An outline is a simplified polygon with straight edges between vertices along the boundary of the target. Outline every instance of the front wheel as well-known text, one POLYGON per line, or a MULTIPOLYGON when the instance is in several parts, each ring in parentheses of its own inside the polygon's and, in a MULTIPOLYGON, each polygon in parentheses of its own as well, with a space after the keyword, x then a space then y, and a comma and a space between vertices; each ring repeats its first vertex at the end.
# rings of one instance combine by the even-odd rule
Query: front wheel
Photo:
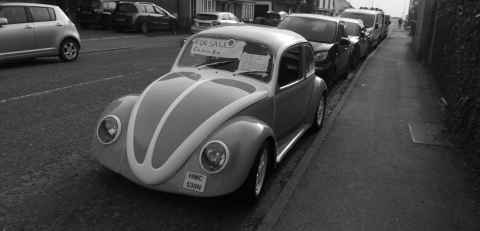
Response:
POLYGON ((245 182, 240 189, 240 195, 244 201, 249 202, 256 202, 260 198, 264 191, 264 187, 267 179, 268 173, 270 166, 270 154, 269 156, 270 151, 267 144, 264 143, 257 154, 255 161, 253 165, 245 182))
POLYGON ((322 94, 318 102, 318 104, 315 113, 314 118, 311 129, 315 131, 316 131, 320 130, 323 126, 326 114, 326 109, 327 105, 326 98, 325 94, 322 93, 322 94))
POLYGON ((62 61, 68 62, 73 61, 77 59, 79 55, 79 46, 78 42, 73 39, 65 39, 61 44, 59 50, 59 56, 62 61))

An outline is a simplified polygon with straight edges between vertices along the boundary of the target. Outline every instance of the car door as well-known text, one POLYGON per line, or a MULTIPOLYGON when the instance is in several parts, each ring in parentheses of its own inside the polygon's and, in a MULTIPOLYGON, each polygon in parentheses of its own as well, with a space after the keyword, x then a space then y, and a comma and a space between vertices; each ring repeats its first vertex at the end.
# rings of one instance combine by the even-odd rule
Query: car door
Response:
POLYGON ((170 27, 170 20, 171 20, 170 16, 166 13, 164 9, 158 6, 155 6, 155 12, 158 22, 158 28, 163 29, 169 29, 170 27))
POLYGON ((305 80, 304 50, 304 45, 298 44, 285 50, 281 56, 279 65, 275 99, 275 131, 278 139, 282 139, 300 126, 303 121, 306 114, 307 105, 309 97, 308 88, 314 85, 305 80))
POLYGON ((348 36, 345 31, 344 25, 342 24, 338 24, 337 34, 336 38, 337 50, 336 60, 337 72, 339 73, 343 73, 347 72, 350 53, 350 44, 345 44, 342 42, 342 38, 348 38, 348 36))
POLYGON ((32 18, 32 24, 34 28, 35 48, 40 52, 47 52, 57 50, 56 44, 57 38, 64 28, 64 24, 58 21, 56 21, 56 17, 54 9, 50 7, 45 7, 29 6, 27 8, 32 18))
POLYGON ((25 7, 21 6, 2 6, 0 9, 0 17, 5 18, 9 21, 7 25, 0 26, 0 57, 8 57, 26 53, 31 52, 34 48, 34 32, 33 27, 29 20, 25 7))
POLYGON ((154 6, 149 4, 144 4, 144 6, 146 14, 146 19, 149 26, 153 28, 158 28, 160 24, 160 20, 158 16, 155 11, 154 6))

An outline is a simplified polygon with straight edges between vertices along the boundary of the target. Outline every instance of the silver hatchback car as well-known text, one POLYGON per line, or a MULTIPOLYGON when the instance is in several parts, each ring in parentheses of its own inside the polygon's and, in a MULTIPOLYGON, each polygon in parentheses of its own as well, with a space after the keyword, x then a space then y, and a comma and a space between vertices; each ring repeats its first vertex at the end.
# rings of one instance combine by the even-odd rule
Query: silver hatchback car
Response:
POLYGON ((75 25, 68 17, 58 6, 42 4, 22 3, 0 3, 0 61, 15 58, 31 58, 49 56, 59 56, 62 61, 72 61, 77 59, 80 49, 80 37, 75 25))

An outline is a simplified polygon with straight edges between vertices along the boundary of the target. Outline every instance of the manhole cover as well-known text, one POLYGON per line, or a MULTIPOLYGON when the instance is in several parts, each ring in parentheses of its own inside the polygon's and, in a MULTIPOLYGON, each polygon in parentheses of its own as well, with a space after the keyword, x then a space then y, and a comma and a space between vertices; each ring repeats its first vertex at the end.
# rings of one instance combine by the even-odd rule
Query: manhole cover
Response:
POLYGON ((411 138, 414 143, 434 145, 445 146, 452 146, 448 139, 445 127, 441 124, 435 123, 415 122, 411 122, 407 125, 409 125, 409 129, 411 138))

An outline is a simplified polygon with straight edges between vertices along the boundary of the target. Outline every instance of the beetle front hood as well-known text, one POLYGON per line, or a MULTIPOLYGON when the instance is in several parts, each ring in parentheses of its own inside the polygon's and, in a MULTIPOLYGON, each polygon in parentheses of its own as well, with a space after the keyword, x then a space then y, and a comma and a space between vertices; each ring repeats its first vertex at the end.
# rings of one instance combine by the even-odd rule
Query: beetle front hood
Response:
POLYGON ((192 72, 178 72, 169 74, 152 83, 147 87, 134 107, 130 116, 127 133, 127 154, 129 165, 135 175, 143 182, 147 184, 159 184, 172 177, 175 173, 184 163, 192 153, 210 134, 224 122, 237 113, 266 96, 268 92, 257 90, 255 86, 238 80, 226 78, 206 78, 192 72))

